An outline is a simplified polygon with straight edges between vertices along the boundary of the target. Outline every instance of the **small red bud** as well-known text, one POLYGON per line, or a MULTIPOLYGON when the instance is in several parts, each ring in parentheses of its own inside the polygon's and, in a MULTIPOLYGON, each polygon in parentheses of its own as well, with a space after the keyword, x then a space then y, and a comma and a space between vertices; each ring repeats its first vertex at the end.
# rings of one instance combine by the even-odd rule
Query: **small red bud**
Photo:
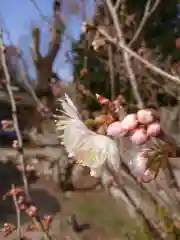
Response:
POLYGON ((23 211, 26 209, 26 205, 24 204, 20 204, 19 207, 20 210, 23 211))
POLYGON ((88 74, 88 69, 86 68, 82 68, 80 71, 80 76, 82 77, 88 74))
POLYGON ((36 207, 32 205, 33 206, 31 206, 26 210, 27 214, 31 217, 33 217, 37 216, 37 208, 36 207))
POLYGON ((1 123, 3 128, 7 128, 9 125, 9 121, 7 120, 2 120, 1 123))
POLYGON ((19 145, 17 140, 14 140, 12 144, 12 146, 14 149, 18 149, 19 145))

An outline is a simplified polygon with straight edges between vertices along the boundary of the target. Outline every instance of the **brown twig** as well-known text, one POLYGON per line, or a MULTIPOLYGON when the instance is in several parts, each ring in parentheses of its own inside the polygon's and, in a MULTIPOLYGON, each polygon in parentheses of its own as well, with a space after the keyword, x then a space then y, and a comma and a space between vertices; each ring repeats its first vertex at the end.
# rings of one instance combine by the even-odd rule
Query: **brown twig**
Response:
POLYGON ((27 179, 25 169, 25 164, 23 152, 23 144, 22 137, 20 132, 18 119, 17 114, 17 110, 15 101, 13 93, 11 86, 11 79, 6 62, 5 48, 3 43, 2 34, 2 30, 0 33, 0 53, 3 69, 4 71, 6 88, 10 99, 11 105, 13 122, 14 128, 16 132, 18 143, 18 148, 20 163, 21 161, 23 172, 22 170, 23 185, 24 183, 25 192, 27 199, 30 199, 28 182, 27 179))
MULTIPOLYGON (((29 82, 27 68, 27 64, 20 50, 19 49, 18 47, 19 53, 19 57, 21 58, 23 65, 24 75, 24 79, 23 79, 25 84, 27 87, 33 99, 37 105, 40 104, 39 99, 38 99, 34 90, 32 86, 29 82)), ((13 41, 12 41, 10 32, 9 32, 3 19, 1 15, 0 18, 3 23, 3 28, 5 31, 8 39, 12 46, 13 45, 14 45, 13 41)))
POLYGON ((41 9, 38 5, 36 1, 32 0, 29 1, 33 4, 33 5, 39 14, 39 15, 42 19, 43 20, 48 23, 50 24, 50 22, 47 16, 45 16, 41 10, 41 9))
POLYGON ((21 52, 22 51, 19 51, 19 55, 22 61, 24 70, 24 82, 29 91, 29 92, 31 95, 34 101, 37 105, 37 106, 41 104, 41 103, 37 96, 33 87, 30 82, 28 74, 27 69, 28 68, 25 60, 21 52))
POLYGON ((52 239, 48 232, 46 231, 45 230, 45 229, 42 222, 41 221, 39 217, 32 217, 33 223, 38 227, 39 227, 40 230, 43 234, 45 239, 48 240, 52 240, 52 239))
POLYGON ((155 11, 157 8, 161 0, 156 0, 151 8, 150 8, 152 1, 153 0, 148 0, 145 7, 144 14, 140 23, 133 37, 129 43, 128 46, 131 47, 138 38, 144 27, 147 21, 155 11))
POLYGON ((60 47, 61 41, 61 37, 62 29, 64 29, 64 23, 60 13, 60 9, 61 5, 59 0, 54 0, 52 6, 53 4, 53 23, 51 27, 51 40, 49 44, 48 52, 46 56, 42 56, 40 50, 40 29, 37 27, 33 28, 32 35, 33 42, 31 50, 32 50, 32 57, 35 65, 36 71, 36 75, 37 83, 36 90, 40 92, 48 92, 49 88, 49 83, 52 77, 52 71, 53 62, 55 59, 58 53, 58 51, 60 47))
POLYGON ((116 11, 117 11, 120 5, 122 0, 117 0, 115 6, 116 11))
POLYGON ((143 220, 146 224, 149 230, 153 235, 157 237, 158 235, 158 239, 164 240, 163 239, 162 232, 158 229, 154 223, 152 223, 150 219, 149 219, 141 208, 142 207, 138 206, 136 202, 126 189, 124 186, 123 182, 121 182, 121 180, 117 174, 109 168, 108 169, 110 173, 114 178, 115 184, 117 184, 117 185, 120 190, 124 195, 127 199, 129 203, 133 208, 138 215, 142 217, 143 220))
POLYGON ((31 51, 33 60, 35 65, 38 65, 40 60, 41 58, 42 60, 42 57, 40 51, 40 31, 38 27, 34 27, 36 28, 33 28, 32 33, 32 46, 31 51))
MULTIPOLYGON (((22 239, 21 236, 22 238, 21 231, 21 221, 20 210, 17 202, 17 198, 15 193, 13 193, 12 196, 14 203, 16 211, 17 223, 17 240, 21 240, 22 239)), ((12 189, 15 189, 15 185, 13 183, 12 185, 12 189)))
POLYGON ((61 30, 64 26, 64 24, 61 15, 60 11, 61 5, 61 1, 59 0, 54 0, 53 3, 53 18, 52 35, 51 40, 47 56, 45 57, 49 59, 49 61, 53 62, 56 57, 60 46, 61 34, 61 30))
POLYGON ((111 88, 111 100, 114 100, 115 98, 116 93, 115 92, 115 78, 114 73, 113 60, 112 47, 110 44, 108 47, 108 51, 109 67, 110 82, 111 88))

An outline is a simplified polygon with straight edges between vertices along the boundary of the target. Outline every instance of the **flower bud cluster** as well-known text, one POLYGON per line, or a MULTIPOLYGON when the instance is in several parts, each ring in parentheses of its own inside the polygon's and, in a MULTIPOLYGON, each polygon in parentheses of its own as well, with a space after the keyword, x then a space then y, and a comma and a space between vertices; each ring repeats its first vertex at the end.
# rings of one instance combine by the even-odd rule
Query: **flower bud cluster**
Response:
POLYGON ((131 141, 135 144, 137 145, 141 145, 146 143, 150 138, 159 136, 161 132, 161 126, 160 128, 159 118, 156 111, 152 109, 143 109, 136 112, 138 113, 128 114, 121 122, 117 121, 108 126, 107 133, 107 135, 112 136, 118 137, 119 136, 130 136, 131 141))

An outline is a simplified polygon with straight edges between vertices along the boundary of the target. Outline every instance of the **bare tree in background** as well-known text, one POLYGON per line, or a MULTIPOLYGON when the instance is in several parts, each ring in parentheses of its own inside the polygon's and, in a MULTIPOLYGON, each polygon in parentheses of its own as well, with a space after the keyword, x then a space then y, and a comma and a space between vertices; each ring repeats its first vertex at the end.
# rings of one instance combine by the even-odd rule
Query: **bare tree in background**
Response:
POLYGON ((61 17, 61 6, 60 1, 54 1, 53 4, 53 10, 52 8, 53 14, 53 23, 51 29, 51 40, 49 44, 48 52, 46 56, 42 56, 41 52, 40 51, 40 43, 41 45, 40 38, 40 29, 37 27, 34 28, 32 32, 32 56, 36 71, 36 78, 37 82, 36 91, 48 91, 49 85, 53 76, 52 66, 57 55, 59 50, 62 38, 62 34, 64 29, 64 24, 61 17))

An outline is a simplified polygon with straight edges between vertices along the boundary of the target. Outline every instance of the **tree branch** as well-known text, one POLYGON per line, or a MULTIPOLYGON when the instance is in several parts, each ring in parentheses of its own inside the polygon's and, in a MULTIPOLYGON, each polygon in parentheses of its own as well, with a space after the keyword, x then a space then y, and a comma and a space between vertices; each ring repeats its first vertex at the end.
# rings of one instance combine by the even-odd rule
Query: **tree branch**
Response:
POLYGON ((28 90, 36 104, 38 105, 36 106, 40 105, 40 102, 38 98, 32 85, 32 83, 30 83, 30 80, 28 74, 28 67, 26 62, 21 51, 19 49, 19 54, 22 61, 23 68, 24 72, 24 81, 25 85, 28 89, 28 90))
POLYGON ((117 41, 117 39, 115 39, 108 34, 104 29, 100 28, 98 28, 98 30, 105 38, 106 36, 107 41, 108 41, 113 44, 123 49, 132 57, 133 57, 140 62, 145 65, 146 68, 148 68, 158 74, 162 76, 163 77, 167 78, 171 80, 177 84, 180 85, 180 78, 178 76, 174 76, 168 73, 162 69, 154 65, 147 60, 145 59, 135 52, 122 42, 121 41, 117 41))
POLYGON ((150 218, 146 216, 146 213, 142 210, 140 205, 138 205, 134 198, 131 195, 124 185, 124 183, 120 181, 119 177, 115 172, 108 169, 113 177, 114 177, 115 184, 116 184, 122 195, 122 196, 129 205, 131 205, 132 209, 134 209, 137 214, 142 217, 143 220, 146 225, 153 236, 158 236, 158 239, 164 240, 163 235, 160 229, 158 229, 156 225, 150 218))
MULTIPOLYGON (((122 52, 125 64, 126 70, 128 74, 131 85, 135 99, 136 99, 138 106, 138 108, 143 108, 144 106, 143 102, 140 95, 137 82, 133 71, 131 61, 128 52, 123 49, 122 48, 122 52)), ((108 7, 110 13, 114 23, 115 29, 116 29, 119 41, 123 43, 124 45, 126 44, 125 41, 121 26, 118 19, 116 11, 112 4, 110 0, 106 0, 106 3, 108 7)))
MULTIPOLYGON (((49 84, 52 77, 53 70, 52 69, 53 65, 53 61, 54 61, 57 55, 60 45, 61 36, 62 32, 62 26, 64 26, 63 21, 60 15, 60 1, 58 0, 54 0, 53 3, 53 25, 51 29, 51 40, 48 51, 48 54, 44 57, 41 56, 39 48, 40 40, 40 33, 38 28, 34 28, 33 33, 33 39, 34 53, 33 51, 34 62, 36 69, 36 76, 37 80, 36 91, 40 94, 52 93, 52 91, 50 91, 50 87, 49 84)), ((49 95, 48 100, 50 100, 50 96, 49 95)))
POLYGON ((114 100, 115 98, 116 93, 115 92, 115 80, 114 71, 113 62, 112 47, 110 44, 108 47, 108 53, 109 65, 108 63, 109 67, 110 78, 111 92, 111 99, 114 100))
POLYGON ((116 4, 115 5, 115 10, 117 11, 121 3, 121 0, 117 0, 116 4))
MULTIPOLYGON (((21 220, 20 211, 17 200, 17 199, 15 192, 12 196, 14 203, 16 211, 17 223, 17 240, 21 240, 22 239, 21 228, 21 220)), ((12 190, 15 189, 15 185, 13 183, 12 186, 12 190)))
POLYGON ((38 27, 34 27, 36 28, 33 28, 32 33, 32 46, 31 50, 33 51, 31 51, 33 60, 35 65, 37 65, 42 57, 40 51, 40 29, 38 27))
POLYGON ((152 0, 148 0, 146 4, 144 14, 138 28, 137 29, 137 30, 133 37, 129 43, 128 46, 131 47, 138 38, 144 27, 147 21, 157 8, 161 0, 156 0, 153 5, 151 9, 150 10, 150 6, 152 2, 152 0))
POLYGON ((14 128, 16 132, 18 143, 18 150, 20 162, 21 162, 23 171, 22 170, 22 175, 24 186, 25 192, 27 199, 30 199, 28 182, 27 179, 25 169, 25 164, 23 152, 23 144, 22 137, 20 132, 18 119, 17 114, 17 110, 15 101, 13 93, 11 86, 11 80, 10 76, 6 62, 5 49, 3 42, 2 35, 2 30, 0 33, 0 53, 3 69, 4 71, 6 88, 11 102, 12 114, 12 116, 14 128))
POLYGON ((60 45, 61 36, 62 32, 62 28, 64 27, 63 21, 60 14, 61 14, 60 12, 61 4, 59 0, 54 0, 53 5, 53 20, 52 33, 52 37, 51 42, 50 44, 48 53, 46 57, 49 60, 47 61, 53 63, 57 55, 60 45))

